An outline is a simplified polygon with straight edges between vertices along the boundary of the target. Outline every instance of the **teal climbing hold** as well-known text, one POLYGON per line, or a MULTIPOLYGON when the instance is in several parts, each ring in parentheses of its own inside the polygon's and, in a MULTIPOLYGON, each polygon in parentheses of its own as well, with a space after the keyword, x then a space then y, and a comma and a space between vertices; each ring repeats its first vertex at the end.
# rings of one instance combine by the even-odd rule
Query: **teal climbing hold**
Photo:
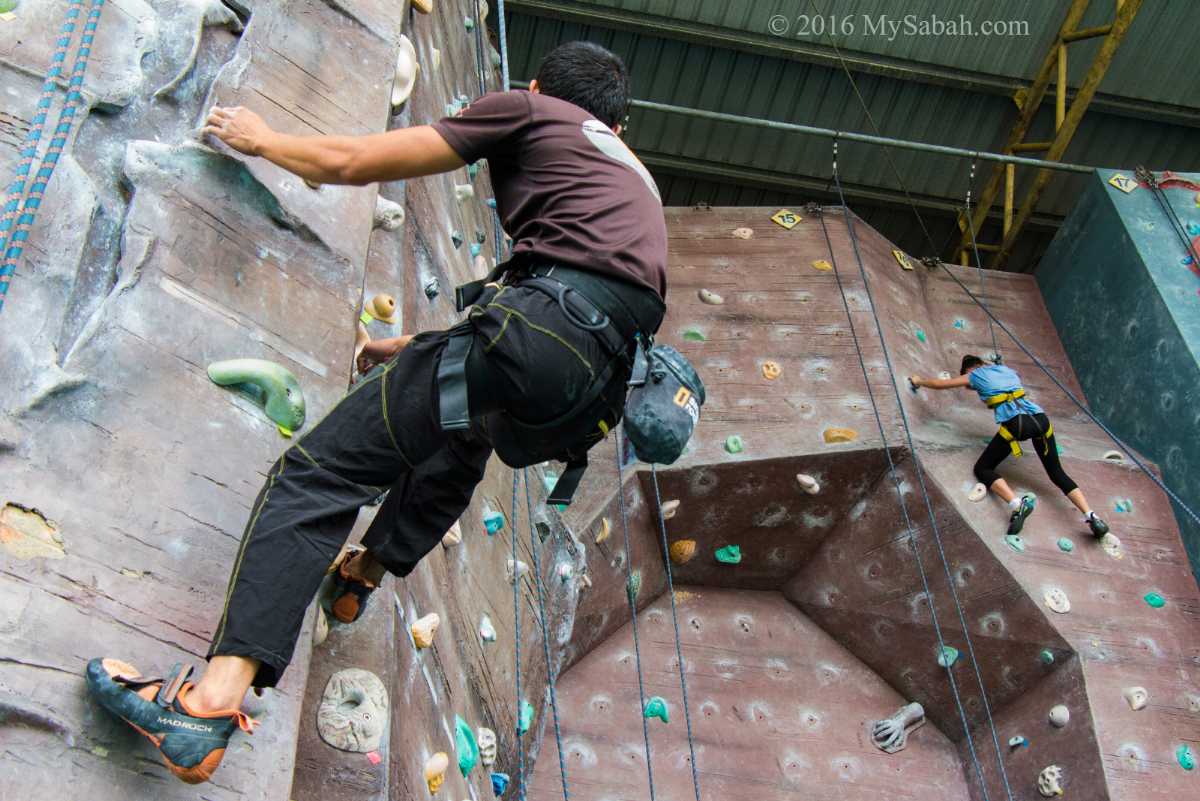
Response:
POLYGON ((1074 544, 1071 538, 1063 537, 1058 539, 1057 544, 1061 551, 1069 553, 1073 551, 1074 544))
POLYGON ((1120 499, 1115 502, 1115 511, 1125 513, 1131 513, 1133 509, 1133 505, 1131 500, 1127 498, 1123 499, 1120 499))
POLYGON ((1025 551, 1025 544, 1022 538, 1018 535, 1005 535, 1005 542, 1015 551, 1021 553, 1025 551))
POLYGON ((474 180, 478 174, 479 168, 477 161, 476 163, 468 164, 467 168, 469 179, 474 180))
POLYGON ((1187 744, 1181 744, 1176 750, 1176 757, 1178 762, 1183 769, 1187 771, 1193 770, 1195 766, 1195 760, 1187 744))
POLYGON ((1166 601, 1163 596, 1156 592, 1149 592, 1143 597, 1146 603, 1153 608, 1161 608, 1166 605, 1166 601))
POLYGON ((476 243, 472 243, 469 248, 470 255, 473 258, 481 254, 482 248, 480 244, 476 243))
POLYGON ((487 206, 492 209, 497 209, 497 203, 495 198, 489 198, 485 201, 487 206))
POLYGON ((705 335, 696 329, 689 329, 683 333, 683 339, 689 341, 703 342, 706 341, 705 335))
POLYGON ((483 519, 486 531, 489 535, 493 535, 502 530, 505 524, 505 519, 503 513, 491 510, 485 512, 483 519))
POLYGON ((725 564, 735 565, 740 563, 742 559, 742 554, 738 545, 729 545, 718 549, 715 553, 715 557, 718 562, 725 564))
POLYGON ((915 332, 916 338, 922 343, 926 343, 927 339, 925 332, 921 328, 917 328, 915 332))
POLYGON ((962 318, 958 318, 954 321, 953 326, 955 328, 961 330, 965 329, 965 322, 962 318))
POLYGON ((462 234, 458 231, 454 231, 451 235, 452 244, 456 250, 461 247, 465 240, 462 234))
POLYGON ((1057 454, 1061 456, 1061 455, 1065 454, 1065 451, 1061 445, 1056 442, 1056 450, 1057 454))
POLYGON ((455 740, 458 757, 458 765, 461 772, 464 777, 468 775, 478 762, 480 754, 478 744, 472 730, 461 717, 456 715, 455 726, 455 740))
POLYGON ((942 646, 938 652, 937 661, 940 667, 948 668, 955 664, 959 657, 959 651, 955 648, 951 646, 942 646))
POLYGON ((644 712, 645 719, 658 718, 664 723, 669 723, 669 715, 667 705, 665 700, 658 696, 654 696, 646 701, 644 712))
POLYGON ((1196 236, 1200 235, 1200 223, 1193 222, 1189 222, 1187 225, 1187 231, 1190 236, 1196 236))
POLYGON ((642 584, 642 574, 640 570, 633 570, 627 579, 626 586, 627 597, 631 606, 635 605, 638 597, 639 597, 642 584))
POLYGON ((498 797, 502 795, 507 790, 510 780, 509 774, 494 772, 490 774, 490 776, 494 795, 498 797))
POLYGON ((1050 665, 1054 663, 1055 659, 1054 653, 1047 649, 1040 651, 1039 658, 1042 663, 1046 665, 1050 665))
POLYGON ((534 717, 534 710, 531 704, 526 700, 521 700, 519 708, 519 713, 517 727, 517 731, 519 735, 523 735, 531 729, 534 717))
POLYGON ((744 443, 740 436, 736 435, 732 435, 727 438, 724 446, 726 451, 731 454, 741 453, 744 449, 744 443))
POLYGON ((290 437, 292 433, 302 427, 305 419, 305 401, 298 379, 285 367, 267 360, 246 358, 214 362, 207 367, 208 377, 217 385, 234 389, 256 401, 284 435, 290 437))
POLYGON ((469 32, 473 31, 475 27, 475 23, 473 17, 464 17, 464 25, 465 29, 469 32))
POLYGON ((1025 747, 1029 747, 1029 741, 1023 736, 1018 735, 1011 737, 1008 741, 1009 748, 1025 747))

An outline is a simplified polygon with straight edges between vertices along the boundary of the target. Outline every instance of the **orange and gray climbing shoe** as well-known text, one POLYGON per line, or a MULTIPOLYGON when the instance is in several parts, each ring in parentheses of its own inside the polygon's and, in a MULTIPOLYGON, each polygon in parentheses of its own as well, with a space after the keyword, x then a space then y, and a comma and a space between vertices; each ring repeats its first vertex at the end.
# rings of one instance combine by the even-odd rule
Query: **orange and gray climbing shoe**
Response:
POLYGON ((1007 536, 1013 536, 1019 534, 1027 517, 1034 511, 1035 505, 1035 500, 1033 496, 1027 495, 1023 495, 1017 508, 1012 512, 1007 532, 1007 536))
POLYGON ((353 623, 361 617, 371 593, 378 587, 375 583, 349 575, 348 566, 352 559, 363 552, 364 548, 352 546, 346 549, 332 567, 333 582, 331 612, 335 619, 344 624, 353 623))
POLYGON ((1106 522, 1093 511, 1088 515, 1087 520, 1091 532, 1096 539, 1100 539, 1109 533, 1110 529, 1106 522))
POLYGON ((213 713, 197 713, 187 705, 187 696, 193 686, 187 679, 192 669, 177 664, 165 679, 142 677, 136 668, 117 659, 95 658, 88 663, 86 677, 89 691, 101 706, 122 719, 154 744, 168 768, 182 781, 193 785, 208 781, 220 763, 231 735, 239 729, 251 734, 255 722, 239 710, 226 710, 213 713))

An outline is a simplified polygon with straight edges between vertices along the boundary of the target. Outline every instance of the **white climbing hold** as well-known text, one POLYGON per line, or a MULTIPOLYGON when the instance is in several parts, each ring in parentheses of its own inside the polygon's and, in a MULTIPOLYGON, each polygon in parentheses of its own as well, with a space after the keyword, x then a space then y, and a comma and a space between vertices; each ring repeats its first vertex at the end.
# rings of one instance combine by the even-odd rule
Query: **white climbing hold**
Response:
POLYGON ((492 621, 488 614, 482 615, 479 627, 479 633, 481 640, 488 643, 495 642, 497 638, 497 634, 492 621))
POLYGON ((1115 450, 1108 450, 1103 456, 1104 460, 1119 463, 1124 463, 1125 457, 1122 452, 1115 450))
POLYGON ((415 621, 410 628, 414 643, 418 649, 423 649, 432 645, 434 635, 440 624, 440 616, 435 613, 431 613, 415 621))
POLYGON ((925 722, 924 708, 918 703, 913 702, 898 710, 892 717, 870 723, 871 738, 874 744, 886 753, 893 754, 905 748, 909 734, 925 722))
POLYGON ((1133 711, 1138 711, 1142 709, 1147 705, 1148 699, 1148 692, 1144 687, 1136 686, 1133 686, 1123 689, 1123 696, 1133 711))
POLYGON ((950 379, 953 376, 947 371, 942 371, 938 373, 938 378, 942 380, 950 379))
POLYGON ((1123 559, 1123 551, 1121 547, 1121 542, 1118 537, 1110 532, 1101 539, 1101 545, 1104 551, 1111 557, 1115 559, 1123 559))
POLYGON ((377 195, 376 204, 373 220, 373 228, 382 228, 387 231, 395 231, 405 222, 406 214, 403 206, 386 198, 381 195, 377 195))
POLYGON ((528 574, 529 570, 529 566, 522 561, 509 559, 506 564, 506 572, 509 583, 513 583, 522 577, 528 574))
POLYGON ((1038 780, 1038 788, 1039 792, 1043 797, 1050 798, 1058 796, 1062 796, 1064 792, 1062 787, 1063 773, 1062 768, 1056 765, 1050 765, 1041 771, 1038 780))
POLYGON ((1044 601, 1047 607, 1053 611, 1060 614, 1065 614, 1069 612, 1071 607, 1068 597, 1062 589, 1058 588, 1052 588, 1044 591, 1044 601))
POLYGON ((462 535, 460 525, 457 520, 443 537, 441 543, 445 549, 461 544, 462 540, 462 535))
POLYGON ((486 767, 490 767, 495 763, 497 756, 497 738, 494 731, 485 727, 480 727, 477 731, 476 737, 479 751, 481 764, 486 767))
POLYGON ((454 186, 454 191, 455 197, 458 202, 462 202, 474 198, 475 194, 475 191, 473 186, 469 184, 458 184, 454 186))
POLYGON ((661 510, 663 519, 668 520, 674 517, 681 503, 679 500, 670 500, 663 504, 661 510))
POLYGON ((1070 713, 1068 708, 1064 705, 1059 704, 1051 708, 1048 717, 1050 723, 1057 728, 1064 728, 1069 724, 1070 718, 1070 713))
POLYGON ((441 60, 441 53, 439 49, 433 48, 431 51, 431 63, 432 69, 436 71, 440 68, 441 60))
POLYGON ((698 292, 699 299, 705 304, 710 305, 721 305, 724 303, 724 299, 721 295, 706 289, 701 288, 698 292))
POLYGON ((415 48, 407 36, 401 34, 398 50, 394 81, 390 97, 391 107, 395 110, 402 106, 409 98, 413 90, 419 70, 415 48))
POLYGON ((312 639, 313 646, 319 646, 327 639, 329 632, 329 625, 327 616, 323 609, 318 605, 315 618, 312 639))
POLYGON ((334 673, 327 682, 317 714, 318 735, 328 744, 343 751, 366 753, 377 750, 381 744, 388 719, 388 697, 386 689, 379 677, 367 670, 351 668, 334 673))
POLYGON ((747 227, 740 227, 732 230, 732 235, 736 238, 747 240, 751 239, 754 234, 754 229, 747 227))
POLYGON ((820 491, 820 486, 816 479, 809 475, 805 474, 797 474, 796 478, 803 491, 811 495, 817 495, 820 491))
POLYGON ((980 502, 987 496, 987 487, 981 483, 976 483, 967 495, 969 502, 980 502))

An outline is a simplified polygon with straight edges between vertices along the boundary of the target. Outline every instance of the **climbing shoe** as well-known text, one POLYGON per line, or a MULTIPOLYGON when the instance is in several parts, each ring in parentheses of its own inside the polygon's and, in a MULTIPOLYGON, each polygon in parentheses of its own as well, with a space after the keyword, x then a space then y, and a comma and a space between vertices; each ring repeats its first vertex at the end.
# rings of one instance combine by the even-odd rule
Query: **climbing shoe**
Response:
POLYGON ((1093 512, 1088 515, 1087 521, 1092 534, 1097 539, 1103 538, 1110 530, 1106 522, 1093 512))
POLYGON ((239 729, 251 734, 255 722, 239 710, 225 710, 213 713, 197 713, 187 705, 187 696, 193 686, 187 679, 192 669, 177 664, 165 679, 142 677, 136 667, 115 659, 95 658, 88 663, 86 673, 87 686, 91 694, 102 707, 122 719, 154 744, 167 767, 182 781, 193 785, 208 781, 220 763, 231 735, 239 729))
POLYGON ((330 610, 335 619, 344 624, 352 623, 361 617, 370 595, 378 586, 366 580, 352 576, 347 569, 352 559, 363 552, 362 548, 353 546, 346 549, 341 556, 334 564, 332 571, 333 585, 331 596, 332 600, 330 610))
POLYGON ((1014 536, 1019 534, 1027 517, 1034 511, 1035 505, 1035 501, 1032 496, 1026 495, 1021 498, 1017 508, 1012 512, 1007 532, 1007 536, 1014 536))

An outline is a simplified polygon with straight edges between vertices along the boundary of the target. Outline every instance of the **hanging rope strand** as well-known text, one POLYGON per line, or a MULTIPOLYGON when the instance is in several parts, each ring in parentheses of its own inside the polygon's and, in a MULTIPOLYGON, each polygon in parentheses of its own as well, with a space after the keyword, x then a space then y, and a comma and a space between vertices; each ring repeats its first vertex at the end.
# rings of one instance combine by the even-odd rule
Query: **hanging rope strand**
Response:
POLYGON ((662 551, 667 581, 667 593, 670 600, 671 616, 674 629, 674 641, 679 671, 682 696, 682 704, 687 733, 693 784, 696 801, 701 801, 692 725, 690 715, 687 686, 673 585, 673 577, 665 524, 662 509, 661 495, 657 476, 656 465, 651 464, 651 473, 661 538, 662 551))
POLYGON ((497 0, 498 7, 497 10, 498 35, 500 47, 502 82, 502 89, 506 92, 510 90, 510 81, 506 31, 505 0, 497 0))
MULTIPOLYGON (((973 159, 970 166, 970 173, 965 205, 964 218, 968 229, 976 267, 980 276, 980 295, 986 305, 986 297, 985 279, 986 271, 982 265, 977 245, 973 220, 971 213, 971 200, 976 174, 976 163, 973 159)), ((994 325, 989 317, 988 322, 992 345, 992 353, 997 364, 1001 361, 1001 355, 998 348, 994 325)))
POLYGON ((635 651, 635 661, 638 679, 639 701, 639 717, 641 718, 645 748, 647 773, 650 797, 651 801, 655 800, 655 794, 648 725, 644 712, 645 708, 645 694, 638 633, 636 599, 631 591, 632 585, 632 577, 631 554, 624 489, 622 481, 622 470, 620 444, 620 437, 614 437, 616 459, 618 496, 625 551, 626 594, 630 608, 633 639, 635 651))
POLYGON ((556 685, 549 647, 550 634, 546 620, 544 594, 538 539, 533 519, 532 503, 528 480, 528 469, 522 469, 524 486, 533 570, 538 606, 538 611, 542 633, 542 639, 550 703, 553 721, 564 801, 570 800, 556 693, 556 685))
MULTIPOLYGON (((517 521, 518 517, 517 492, 519 473, 514 469, 511 511, 512 521, 512 556, 514 577, 513 584, 514 630, 514 652, 515 714, 514 721, 520 721, 521 683, 521 664, 520 647, 521 639, 520 582, 515 570, 518 562, 518 532, 517 521)), ((525 761, 523 743, 518 729, 516 725, 513 730, 517 732, 516 741, 518 761, 517 792, 520 800, 525 801, 525 761)))
POLYGON ((1012 791, 1007 777, 1002 753, 979 663, 975 654, 966 619, 957 593, 948 558, 945 552, 933 507, 909 423, 884 336, 883 328, 877 312, 849 211, 845 203, 835 161, 835 182, 842 205, 850 239, 878 334, 885 363, 903 425, 905 436, 928 515, 935 544, 944 570, 951 596, 960 624, 979 688, 981 698, 997 759, 997 765, 1008 800, 1013 801, 1012 791))

